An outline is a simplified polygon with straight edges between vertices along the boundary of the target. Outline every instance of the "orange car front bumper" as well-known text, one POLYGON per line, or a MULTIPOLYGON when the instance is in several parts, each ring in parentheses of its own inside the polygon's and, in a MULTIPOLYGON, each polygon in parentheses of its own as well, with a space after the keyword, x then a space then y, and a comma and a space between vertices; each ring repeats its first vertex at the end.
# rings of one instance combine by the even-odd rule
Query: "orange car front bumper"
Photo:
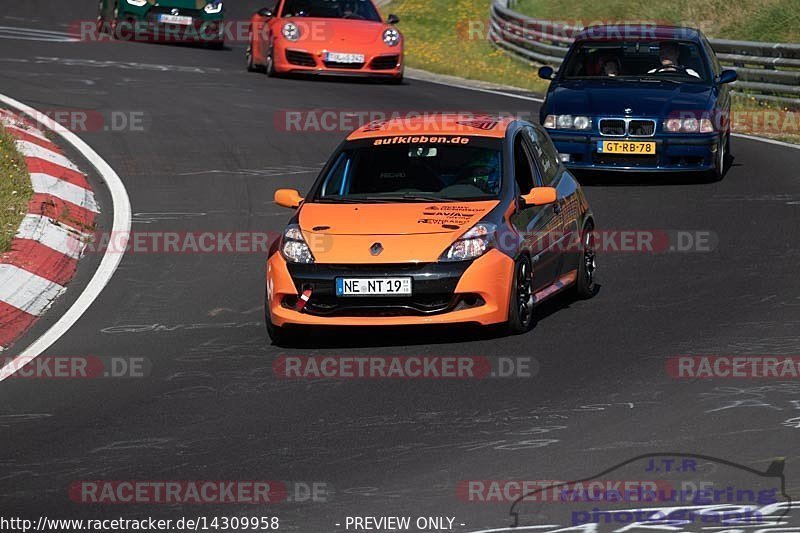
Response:
MULTIPOLYGON (((473 323, 484 325, 498 324, 507 320, 514 263, 512 259, 497 250, 492 250, 470 264, 457 281, 453 296, 455 302, 462 296, 477 300, 483 304, 465 307, 458 307, 430 314, 395 314, 388 316, 379 310, 372 315, 361 313, 351 315, 345 310, 329 316, 321 316, 305 310, 299 312, 296 307, 284 305, 286 297, 292 302, 298 295, 298 288, 283 257, 278 253, 273 254, 267 264, 267 303, 273 324, 280 327, 289 324, 331 326, 380 326, 473 323)), ((315 296, 312 283, 309 307, 313 306, 315 296)))

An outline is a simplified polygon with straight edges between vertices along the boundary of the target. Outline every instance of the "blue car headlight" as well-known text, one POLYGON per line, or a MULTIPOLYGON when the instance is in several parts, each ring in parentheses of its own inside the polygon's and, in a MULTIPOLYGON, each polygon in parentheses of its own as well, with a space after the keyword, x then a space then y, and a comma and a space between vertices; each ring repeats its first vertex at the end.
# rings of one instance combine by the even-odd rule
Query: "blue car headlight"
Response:
POLYGON ((711 120, 707 118, 702 118, 698 119, 693 117, 681 119, 679 118, 671 118, 666 120, 664 124, 664 131, 671 133, 713 133, 715 129, 711 120))
POLYGON ((570 115, 547 115, 543 123, 543 126, 548 129, 588 130, 591 126, 592 122, 591 117, 582 115, 570 115))

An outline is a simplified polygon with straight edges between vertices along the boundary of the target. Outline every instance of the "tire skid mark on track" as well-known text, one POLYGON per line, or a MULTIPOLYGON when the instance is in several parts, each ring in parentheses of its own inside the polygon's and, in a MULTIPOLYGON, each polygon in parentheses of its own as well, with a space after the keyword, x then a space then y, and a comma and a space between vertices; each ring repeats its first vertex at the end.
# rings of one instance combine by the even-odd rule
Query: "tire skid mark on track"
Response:
POLYGON ((187 73, 204 74, 225 72, 223 69, 212 67, 202 67, 167 64, 159 64, 132 62, 105 61, 88 59, 53 57, 42 57, 40 56, 33 59, 21 58, 0 58, 0 61, 19 63, 48 64, 65 67, 82 67, 111 68, 123 70, 136 70, 166 72, 175 73, 187 73))

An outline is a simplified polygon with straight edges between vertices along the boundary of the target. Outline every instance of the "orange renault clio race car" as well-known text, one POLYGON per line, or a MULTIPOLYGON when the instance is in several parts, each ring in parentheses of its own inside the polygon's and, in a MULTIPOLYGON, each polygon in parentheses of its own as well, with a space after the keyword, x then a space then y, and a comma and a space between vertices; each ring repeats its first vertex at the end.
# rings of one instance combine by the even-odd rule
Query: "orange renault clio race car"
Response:
POLYGON ((272 246, 266 269, 266 322, 269 335, 275 344, 290 343, 299 326, 377 326, 470 323, 484 325, 503 324, 509 333, 523 333, 533 326, 535 304, 569 287, 582 299, 595 293, 594 219, 579 183, 562 165, 553 144, 541 126, 509 118, 443 115, 373 122, 352 133, 335 152, 304 199, 293 188, 275 191, 276 204, 297 210, 280 238, 272 246))
POLYGON ((403 80, 403 37, 394 26, 400 19, 390 14, 385 22, 371 0, 268 0, 269 5, 256 12, 251 19, 249 43, 247 50, 247 67, 249 71, 264 71, 270 76, 286 73, 316 74, 383 78, 398 84, 403 80))

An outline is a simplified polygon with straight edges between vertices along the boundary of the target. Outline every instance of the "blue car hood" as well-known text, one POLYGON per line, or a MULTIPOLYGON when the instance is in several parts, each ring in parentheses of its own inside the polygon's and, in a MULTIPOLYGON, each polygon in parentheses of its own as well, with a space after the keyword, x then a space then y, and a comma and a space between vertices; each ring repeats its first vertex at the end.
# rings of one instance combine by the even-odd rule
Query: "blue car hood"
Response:
POLYGON ((680 84, 665 82, 580 80, 556 81, 547 96, 546 114, 614 115, 625 116, 625 108, 631 108, 631 116, 665 117, 676 112, 689 111, 710 110, 713 103, 713 88, 707 85, 698 83, 688 83, 680 84))

